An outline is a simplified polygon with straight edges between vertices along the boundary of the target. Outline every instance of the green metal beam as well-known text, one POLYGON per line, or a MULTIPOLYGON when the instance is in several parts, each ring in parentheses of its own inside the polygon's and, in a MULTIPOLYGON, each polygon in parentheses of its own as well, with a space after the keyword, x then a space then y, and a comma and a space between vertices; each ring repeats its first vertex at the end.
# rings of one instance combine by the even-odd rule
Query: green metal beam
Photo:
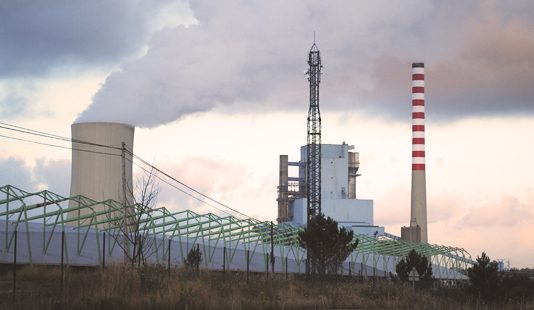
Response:
MULTIPOLYGON (((47 190, 31 193, 6 184, 0 188, 0 217, 13 222, 17 228, 21 223, 27 226, 27 222, 42 220, 44 235, 48 226, 52 227, 68 225, 80 229, 85 228, 77 251, 81 252, 89 229, 93 228, 97 231, 111 231, 119 229, 125 215, 123 204, 113 200, 97 201, 84 196, 63 197, 47 190), (72 206, 63 206, 68 203, 72 206)), ((164 238, 200 238, 217 242, 232 243, 234 248, 240 243, 248 247, 262 245, 266 250, 271 242, 271 223, 251 218, 239 218, 232 216, 221 217, 212 213, 198 214, 189 210, 173 212, 161 207, 142 215, 140 219, 140 230, 148 232, 155 237, 160 236, 164 238)), ((380 255, 384 257, 405 257, 413 249, 430 258, 435 257, 433 262, 463 266, 468 266, 473 263, 468 252, 461 248, 417 243, 401 240, 394 236, 387 235, 374 237, 363 235, 354 235, 359 243, 354 255, 360 255, 367 260, 369 255, 380 255)), ((283 223, 273 226, 274 244, 289 246, 289 252, 302 253, 298 236, 302 228, 283 223)), ((137 214, 133 213, 125 219, 137 218, 137 214)), ((136 205, 126 207, 136 211, 136 205)), ((8 239, 6 225, 6 241, 8 239)))

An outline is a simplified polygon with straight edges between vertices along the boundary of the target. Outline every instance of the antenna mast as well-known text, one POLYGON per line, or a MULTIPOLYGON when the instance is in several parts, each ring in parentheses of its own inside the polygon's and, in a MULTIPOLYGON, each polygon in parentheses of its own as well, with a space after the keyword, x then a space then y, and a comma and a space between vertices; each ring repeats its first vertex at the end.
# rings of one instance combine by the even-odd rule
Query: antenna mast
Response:
POLYGON ((307 216, 308 222, 315 216, 321 213, 321 122, 319 106, 319 87, 322 64, 321 66, 320 52, 315 43, 315 32, 314 34, 314 43, 310 49, 308 62, 309 66, 309 70, 307 71, 310 90, 310 99, 309 111, 307 121, 307 161, 306 166, 307 200, 307 216))

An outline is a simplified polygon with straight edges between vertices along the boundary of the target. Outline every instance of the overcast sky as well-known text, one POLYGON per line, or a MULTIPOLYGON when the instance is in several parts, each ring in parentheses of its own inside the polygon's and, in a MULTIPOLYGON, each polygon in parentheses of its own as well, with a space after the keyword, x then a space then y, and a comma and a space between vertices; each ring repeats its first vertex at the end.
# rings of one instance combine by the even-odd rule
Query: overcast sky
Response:
MULTIPOLYGON (((534 2, 530 1, 205 1, 156 0, 90 1, 41 0, 0 2, 0 121, 70 137, 70 124, 76 121, 114 121, 136 125, 135 153, 190 185, 247 214, 270 221, 276 217, 276 192, 279 154, 288 154, 291 160, 298 160, 300 145, 305 144, 308 88, 305 75, 307 55, 315 34, 324 65, 321 87, 321 110, 323 122, 323 143, 352 143, 360 154, 362 176, 358 180, 358 196, 375 200, 375 224, 386 226, 386 231, 399 235, 401 226, 409 224, 411 149, 411 62, 426 62, 427 180, 430 243, 465 247, 474 257, 485 251, 494 259, 509 259, 513 267, 534 266, 534 86, 534 2)), ((70 151, 0 139, 0 183, 15 185, 30 191, 45 188, 66 196, 70 190, 70 151)), ((160 203, 174 210, 190 208, 200 212, 215 212, 162 185, 160 203)), ((15 135, 2 129, 0 135, 15 135)))

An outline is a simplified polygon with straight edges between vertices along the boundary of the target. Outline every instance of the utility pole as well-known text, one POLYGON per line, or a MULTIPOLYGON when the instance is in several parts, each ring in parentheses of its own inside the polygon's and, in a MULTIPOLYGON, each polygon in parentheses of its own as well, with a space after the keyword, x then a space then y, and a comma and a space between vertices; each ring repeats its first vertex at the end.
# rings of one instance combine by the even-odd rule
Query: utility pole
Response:
POLYGON ((270 230, 271 248, 271 256, 270 258, 271 262, 271 266, 272 276, 274 277, 275 258, 274 255, 274 225, 272 221, 270 223, 270 230))
POLYGON ((309 52, 308 59, 309 68, 307 72, 309 84, 309 111, 307 121, 307 161, 306 165, 307 197, 307 217, 308 223, 315 216, 321 213, 321 121, 319 105, 319 86, 321 75, 321 63, 320 52, 315 43, 315 34, 314 36, 314 42, 309 52))
MULTIPOLYGON (((123 228, 122 228, 124 236, 124 248, 125 253, 124 261, 128 264, 130 262, 129 258, 130 252, 129 254, 130 249, 129 242, 130 238, 129 233, 129 209, 127 197, 126 170, 126 162, 125 164, 126 156, 126 146, 125 142, 122 142, 121 152, 122 168, 122 186, 123 202, 122 200, 123 208, 123 228)), ((134 253, 132 253, 132 258, 136 257, 135 256, 135 247, 134 249, 134 253)), ((131 263, 133 264, 133 259, 131 263)))
POLYGON ((126 146, 125 142, 122 142, 121 152, 122 166, 122 183, 123 199, 123 203, 125 208, 127 205, 127 196, 126 191, 127 187, 126 182, 126 169, 125 165, 126 165, 125 161, 126 151, 126 146))

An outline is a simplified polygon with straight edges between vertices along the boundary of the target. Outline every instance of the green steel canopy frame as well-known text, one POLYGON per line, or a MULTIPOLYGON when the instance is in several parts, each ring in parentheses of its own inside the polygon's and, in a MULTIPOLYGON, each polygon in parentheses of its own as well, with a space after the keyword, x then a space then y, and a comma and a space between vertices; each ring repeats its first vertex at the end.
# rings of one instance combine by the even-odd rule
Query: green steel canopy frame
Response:
MULTIPOLYGON (((12 245, 15 230, 22 229, 29 231, 29 222, 42 223, 43 254, 47 252, 54 232, 63 231, 67 228, 76 230, 78 256, 83 250, 91 231, 113 233, 117 228, 116 223, 126 216, 122 204, 114 200, 96 201, 80 195, 66 198, 46 190, 30 193, 10 185, 0 186, 0 219, 6 222, 4 234, 4 251, 8 251, 12 245)), ((211 213, 199 214, 189 210, 172 212, 162 207, 152 209, 141 217, 139 229, 147 232, 151 237, 170 240, 178 239, 180 243, 180 253, 182 258, 186 257, 188 249, 184 249, 181 240, 186 239, 201 243, 206 257, 205 262, 207 267, 217 246, 225 246, 228 250, 228 258, 230 262, 240 244, 253 254, 260 248, 264 255, 270 252, 271 240, 271 223, 250 218, 241 219, 233 216, 222 217, 211 213)), ((404 241, 393 235, 375 236, 355 235, 359 242, 357 249, 349 256, 349 269, 359 261, 362 265, 360 272, 362 276, 387 276, 387 270, 394 270, 395 264, 413 249, 429 258, 438 269, 433 272, 435 276, 445 278, 457 278, 456 274, 463 274, 474 263, 469 253, 462 248, 404 241), (364 266, 373 266, 371 275, 364 266), (378 274, 380 269, 384 274, 378 274)), ((273 241, 283 257, 292 254, 294 260, 299 264, 305 259, 305 250, 300 247, 298 233, 302 228, 282 223, 273 226, 273 241)), ((118 241, 112 240, 107 248, 110 254, 118 241)), ((30 240, 27 236, 28 255, 32 264, 30 240)), ((158 262, 163 259, 159 253, 165 254, 166 248, 156 252, 158 262)), ((100 248, 100 238, 96 237, 96 243, 100 248)), ((99 250, 98 259, 103 259, 99 250)))

